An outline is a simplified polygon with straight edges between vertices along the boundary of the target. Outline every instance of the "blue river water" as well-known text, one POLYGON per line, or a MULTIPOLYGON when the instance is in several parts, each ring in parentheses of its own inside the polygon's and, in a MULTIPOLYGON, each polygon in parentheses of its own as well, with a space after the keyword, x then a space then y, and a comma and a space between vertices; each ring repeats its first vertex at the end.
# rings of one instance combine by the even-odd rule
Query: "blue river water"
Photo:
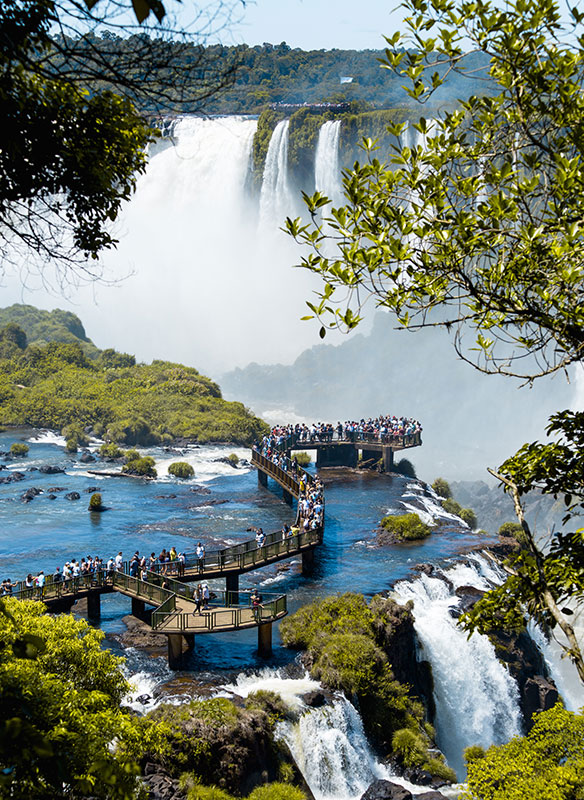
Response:
MULTIPOLYGON (((145 554, 174 546, 179 550, 193 550, 200 539, 209 550, 253 537, 246 529, 256 524, 271 532, 292 519, 293 511, 282 500, 282 490, 270 481, 268 489, 258 486, 256 471, 245 464, 236 469, 220 460, 234 450, 231 446, 208 446, 170 453, 161 449, 149 449, 160 471, 158 480, 92 476, 87 470, 117 470, 120 466, 100 462, 83 464, 77 455, 66 454, 63 439, 47 432, 17 429, 0 433, 0 451, 7 451, 14 441, 27 441, 31 450, 26 458, 0 459, 0 479, 17 470, 26 476, 20 482, 0 483, 0 575, 15 580, 43 569, 47 574, 70 559, 99 554, 105 559, 121 550, 126 558, 137 550, 145 554), (195 467, 195 477, 188 481, 175 480, 165 473, 169 462, 186 459, 195 467), (91 488, 100 490, 107 512, 91 515, 87 509, 91 488), (31 501, 23 503, 22 494, 33 486, 43 491, 31 501), (65 473, 42 474, 37 469, 43 465, 59 466, 65 473), (80 500, 66 500, 67 492, 79 492, 80 500)), ((381 475, 351 470, 321 470, 326 489, 326 513, 324 543, 317 551, 314 572, 309 576, 301 576, 299 559, 245 575, 240 580, 241 590, 258 585, 262 592, 287 593, 290 612, 314 598, 337 592, 354 591, 370 595, 390 588, 395 581, 408 577, 413 566, 422 562, 441 562, 478 543, 477 536, 444 513, 441 528, 421 543, 383 547, 374 546, 374 531, 382 515, 417 509, 424 519, 441 513, 437 502, 419 482, 397 475, 381 475)), ((236 671, 265 664, 258 657, 255 631, 198 636, 192 665, 202 672, 236 671)), ((126 629, 122 619, 129 611, 129 599, 115 594, 102 597, 101 627, 111 635, 126 629)), ((271 665, 277 666, 293 659, 295 655, 281 646, 276 631, 271 665)), ((248 450, 234 449, 240 459, 249 457, 248 450)), ((222 580, 215 582, 216 588, 224 588, 222 580)))

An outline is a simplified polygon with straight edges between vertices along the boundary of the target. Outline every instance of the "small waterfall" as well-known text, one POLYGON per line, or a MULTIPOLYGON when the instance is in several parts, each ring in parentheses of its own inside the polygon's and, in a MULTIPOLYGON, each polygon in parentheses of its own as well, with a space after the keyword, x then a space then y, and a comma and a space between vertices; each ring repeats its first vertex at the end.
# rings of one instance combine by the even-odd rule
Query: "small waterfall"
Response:
POLYGON ((474 556, 467 564, 458 564, 445 571, 443 575, 452 583, 423 574, 414 581, 398 583, 393 596, 403 604, 412 599, 414 606, 415 628, 421 648, 420 657, 431 662, 434 681, 437 741, 448 761, 460 777, 464 775, 463 750, 470 745, 478 744, 484 747, 505 742, 522 732, 517 684, 498 660, 493 646, 486 636, 475 634, 469 639, 450 612, 459 606, 459 598, 453 591, 458 587, 469 584, 485 591, 501 580, 483 558, 474 556))
POLYGON ((260 198, 260 226, 265 227, 281 227, 286 217, 293 213, 294 202, 288 180, 288 138, 289 120, 283 120, 277 124, 273 132, 269 145, 265 163, 260 198))
POLYGON ((308 708, 301 698, 305 692, 323 689, 321 685, 307 676, 297 679, 282 677, 278 670, 265 669, 257 675, 239 675, 236 683, 225 686, 222 694, 245 696, 259 689, 274 691, 280 695, 291 709, 299 715, 295 721, 286 721, 278 724, 277 735, 286 743, 316 800, 358 800, 375 779, 385 779, 402 785, 414 793, 426 792, 428 787, 420 787, 393 775, 390 770, 376 759, 366 738, 359 713, 347 699, 339 695, 331 703, 319 708, 308 708))
POLYGON ((340 120, 325 121, 319 131, 315 159, 315 189, 327 196, 331 201, 333 205, 338 205, 342 196, 341 187, 339 157, 339 141, 341 124, 340 120))
MULTIPOLYGON (((556 629, 552 638, 548 639, 539 626, 530 621, 528 628, 529 633, 544 657, 549 673, 557 688, 567 709, 573 712, 578 712, 584 704, 583 689, 576 668, 562 648, 560 642, 567 646, 567 641, 560 630, 556 629)), ((574 616, 570 619, 581 647, 584 647, 584 614, 583 610, 578 611, 574 608, 574 616)))

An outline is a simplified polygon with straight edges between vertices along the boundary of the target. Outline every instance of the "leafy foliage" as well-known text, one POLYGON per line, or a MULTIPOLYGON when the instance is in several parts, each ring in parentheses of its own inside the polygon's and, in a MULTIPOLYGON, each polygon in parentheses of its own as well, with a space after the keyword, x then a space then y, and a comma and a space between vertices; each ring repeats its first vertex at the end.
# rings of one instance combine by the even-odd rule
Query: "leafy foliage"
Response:
POLYGON ((20 457, 24 457, 28 455, 29 447, 26 443, 16 442, 11 445, 10 449, 10 453, 14 456, 20 457))
MULTIPOLYGON (((266 432, 266 426, 240 403, 224 401, 216 383, 198 373, 196 369, 169 362, 155 361, 151 364, 120 367, 104 366, 98 361, 87 359, 79 344, 51 342, 44 347, 32 346, 9 358, 0 359, 0 422, 7 424, 23 424, 60 430, 75 430, 78 443, 84 441, 84 429, 88 427, 112 442, 149 445, 184 437, 204 443, 211 441, 230 441, 241 444, 249 444, 266 432)), ((118 457, 117 450, 105 448, 103 454, 111 458, 118 457)))
POLYGON ((484 754, 474 750, 468 754, 468 788, 462 795, 467 800, 543 800, 580 800, 584 795, 584 717, 567 711, 558 703, 553 709, 541 712, 537 716, 533 727, 526 737, 516 737, 507 744, 500 746, 491 746, 484 754))
POLYGON ((102 496, 100 492, 96 492, 91 495, 88 508, 89 511, 102 511, 102 496))
POLYGON ((193 466, 185 462, 175 462, 170 464, 168 468, 168 472, 169 474, 179 478, 188 478, 193 476, 195 472, 193 466))
POLYGON ((132 760, 112 751, 111 742, 117 737, 122 737, 130 721, 118 705, 129 687, 118 667, 120 660, 100 647, 104 634, 69 615, 48 616, 40 602, 5 600, 0 618, 0 690, 2 697, 0 712, 0 785, 2 795, 20 800, 31 798, 59 798, 88 795, 105 798, 129 798, 134 796, 136 768, 132 760), (16 645, 27 636, 30 646, 26 652, 16 645))
POLYGON ((440 498, 448 499, 452 498, 452 492, 449 483, 445 479, 441 478, 436 478, 432 484, 432 488, 440 498))
POLYGON ((422 522, 417 514, 412 513, 401 515, 389 515, 383 518, 380 523, 383 529, 396 537, 396 539, 406 541, 423 539, 429 536, 432 530, 430 526, 422 522))
POLYGON ((154 458, 146 456, 147 457, 136 458, 125 463, 121 471, 133 475, 148 477, 157 477, 157 472, 154 467, 155 463, 154 458))
POLYGON ((308 467, 312 460, 312 458, 310 454, 306 452, 294 452, 294 457, 297 462, 300 466, 304 468, 308 467))

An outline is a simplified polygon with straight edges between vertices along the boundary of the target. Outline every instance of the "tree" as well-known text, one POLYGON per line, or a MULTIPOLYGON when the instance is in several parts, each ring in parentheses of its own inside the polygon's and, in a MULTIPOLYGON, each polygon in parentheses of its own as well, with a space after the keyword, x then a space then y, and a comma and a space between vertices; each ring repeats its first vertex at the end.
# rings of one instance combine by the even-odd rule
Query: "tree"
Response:
POLYGON ((469 748, 466 754, 468 765, 468 788, 462 793, 465 800, 554 800, 579 800, 582 796, 582 788, 584 777, 584 717, 568 712, 558 703, 554 708, 538 714, 533 727, 526 737, 516 737, 503 746, 492 746, 485 752, 480 748, 469 748))
POLYGON ((33 270, 48 262, 55 263, 58 281, 70 280, 72 274, 92 279, 99 276, 99 266, 90 260, 116 244, 110 228, 124 201, 131 197, 137 176, 146 168, 146 148, 155 135, 153 117, 188 106, 192 110, 200 109, 207 99, 233 79, 234 58, 221 60, 218 53, 208 54, 199 42, 226 22, 237 0, 216 0, 209 9, 194 9, 195 22, 191 30, 177 30, 160 0, 85 0, 7 0, 0 5, 0 106, 3 122, 0 138, 0 253, 4 263, 33 270), (150 24, 148 11, 152 10, 158 22, 150 24), (138 24, 127 13, 133 6, 138 24))
MULTIPOLYGON (((475 79, 478 91, 454 110, 414 124, 416 144, 405 146, 405 123, 388 126, 396 141, 387 160, 378 159, 375 141, 364 141, 365 162, 344 173, 345 205, 322 218, 327 199, 318 193, 305 199, 312 221, 286 220, 287 231, 310 249, 301 263, 324 281, 318 302, 308 304, 324 335, 328 326, 349 330, 358 325, 369 299, 393 313, 400 328, 442 326, 453 331, 453 342, 459 356, 481 371, 520 377, 529 382, 580 361, 584 353, 584 227, 581 222, 584 173, 583 15, 574 7, 561 14, 557 0, 513 0, 501 8, 490 2, 467 3, 455 0, 405 0, 407 35, 390 37, 383 65, 409 80, 409 96, 429 105, 435 90, 450 76, 464 71, 464 47, 488 57, 487 67, 466 75, 475 79)), ((560 627, 568 639, 567 649, 584 683, 584 659, 569 619, 568 598, 584 598, 583 529, 551 536, 548 546, 537 540, 524 519, 520 497, 534 487, 565 498, 568 520, 581 510, 584 416, 563 412, 551 418, 549 431, 560 439, 557 444, 528 444, 495 473, 512 496, 528 545, 508 564, 509 576, 501 588, 486 596, 465 619, 471 630, 522 623, 522 606, 550 628, 560 627)))
POLYGON ((130 717, 118 706, 129 687, 119 668, 120 659, 100 647, 104 634, 69 615, 49 616, 40 602, 7 599, 2 601, 0 617, 0 690, 2 697, 0 709, 0 795, 18 800, 88 796, 104 798, 129 798, 134 796, 136 768, 131 761, 112 751, 111 742, 123 736, 130 717))

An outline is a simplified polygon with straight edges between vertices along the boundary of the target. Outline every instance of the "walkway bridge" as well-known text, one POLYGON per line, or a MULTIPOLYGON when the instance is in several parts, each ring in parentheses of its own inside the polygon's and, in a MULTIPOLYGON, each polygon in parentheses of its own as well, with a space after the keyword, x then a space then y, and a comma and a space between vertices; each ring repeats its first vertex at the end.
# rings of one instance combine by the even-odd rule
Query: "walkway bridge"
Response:
POLYGON ((353 432, 349 435, 343 432, 343 438, 340 437, 338 431, 334 430, 327 435, 314 435, 302 436, 298 434, 294 434, 286 438, 280 447, 291 457, 293 450, 316 450, 317 455, 316 462, 316 468, 339 466, 356 467, 358 463, 360 454, 363 461, 374 460, 383 460, 384 471, 389 472, 393 469, 394 457, 394 452, 423 445, 420 430, 412 434, 353 432))
MULTIPOLYGON (((323 542, 323 526, 304 530, 302 517, 297 513, 295 524, 285 536, 281 530, 267 535, 261 547, 254 539, 226 548, 206 552, 204 559, 198 559, 195 551, 185 553, 185 562, 173 561, 155 565, 144 580, 130 574, 130 562, 124 562, 119 569, 101 571, 55 582, 52 575, 47 575, 44 588, 26 588, 21 581, 12 596, 21 599, 39 599, 53 612, 69 611, 77 600, 87 598, 88 618, 99 619, 102 594, 118 592, 132 598, 132 615, 148 620, 154 630, 167 636, 169 666, 173 669, 181 668, 183 651, 193 650, 195 635, 258 628, 258 653, 265 658, 271 655, 272 623, 287 615, 287 596, 263 592, 261 608, 251 608, 249 592, 239 592, 239 575, 297 555, 301 555, 303 572, 309 571, 313 564, 314 549, 323 542), (198 613, 189 583, 223 577, 227 580, 225 591, 214 591, 208 608, 198 613), (146 606, 154 607, 154 611, 146 612, 146 606)), ((299 496, 301 490, 313 482, 314 478, 285 457, 283 470, 253 450, 252 463, 263 471, 257 475, 269 475, 284 488, 286 499, 299 496)))

